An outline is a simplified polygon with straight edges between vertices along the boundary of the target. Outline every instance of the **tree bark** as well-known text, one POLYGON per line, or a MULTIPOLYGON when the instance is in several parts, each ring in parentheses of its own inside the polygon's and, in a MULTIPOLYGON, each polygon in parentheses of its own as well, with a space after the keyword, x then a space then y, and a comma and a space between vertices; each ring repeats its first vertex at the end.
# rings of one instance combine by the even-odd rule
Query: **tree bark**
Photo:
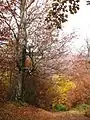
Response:
POLYGON ((17 72, 19 72, 17 80, 17 84, 16 97, 17 100, 23 100, 24 94, 24 87, 25 73, 25 64, 26 54, 27 40, 27 35, 26 26, 26 22, 27 14, 25 9, 26 5, 26 0, 21 0, 20 7, 20 17, 21 19, 18 31, 17 47, 17 48, 16 52, 17 50, 17 57, 19 65, 18 64, 19 68, 19 71, 17 72))

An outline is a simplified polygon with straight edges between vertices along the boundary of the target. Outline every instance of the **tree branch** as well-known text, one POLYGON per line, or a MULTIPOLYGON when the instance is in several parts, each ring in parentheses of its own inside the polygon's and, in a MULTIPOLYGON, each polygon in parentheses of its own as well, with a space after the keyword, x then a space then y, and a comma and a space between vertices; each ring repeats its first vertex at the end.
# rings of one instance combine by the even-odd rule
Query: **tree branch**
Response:
POLYGON ((18 28, 19 26, 19 25, 15 16, 12 9, 11 8, 10 4, 9 4, 8 0, 6 0, 7 3, 10 9, 10 11, 16 22, 17 26, 18 28))
POLYGON ((32 5, 32 2, 33 4, 35 0, 30 0, 30 2, 28 6, 27 5, 26 10, 32 5))
POLYGON ((5 23, 7 24, 9 28, 12 32, 14 35, 15 39, 17 39, 17 37, 14 31, 11 27, 9 23, 7 22, 7 18, 5 17, 1 11, 0 12, 2 15, 3 16, 0 15, 1 18, 4 19, 5 23))

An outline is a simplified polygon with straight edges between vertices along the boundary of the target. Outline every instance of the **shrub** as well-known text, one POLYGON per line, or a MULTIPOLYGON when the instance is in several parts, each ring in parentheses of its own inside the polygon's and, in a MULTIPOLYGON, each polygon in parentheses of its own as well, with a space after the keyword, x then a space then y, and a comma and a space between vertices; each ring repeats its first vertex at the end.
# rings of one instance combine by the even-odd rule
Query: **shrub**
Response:
POLYGON ((11 92, 11 83, 12 71, 6 71, 8 70, 4 71, 0 71, 0 99, 1 101, 6 100, 9 96, 9 92, 11 92))
POLYGON ((70 78, 67 77, 63 75, 54 75, 52 78, 53 83, 54 83, 52 87, 48 89, 50 90, 48 91, 55 92, 57 96, 54 97, 52 103, 53 104, 63 104, 68 105, 68 92, 74 88, 76 87, 74 83, 74 82, 71 81, 70 78))
POLYGON ((5 86, 0 80, 0 102, 4 102, 6 99, 6 92, 7 94, 5 86))
POLYGON ((5 72, 0 72, 0 77, 3 84, 7 87, 9 87, 10 81, 10 77, 11 71, 3 71, 5 72))
POLYGON ((76 105, 76 107, 72 108, 72 111, 75 111, 83 115, 85 115, 88 111, 90 109, 90 105, 86 104, 80 104, 76 105))
POLYGON ((66 106, 68 109, 68 92, 74 88, 76 87, 74 83, 74 82, 71 81, 71 78, 64 75, 55 75, 57 74, 53 75, 51 79, 47 81, 41 83, 40 81, 40 84, 37 86, 39 86, 38 89, 39 90, 37 96, 38 102, 41 108, 42 107, 45 109, 51 110, 55 107, 53 106, 61 105, 61 104, 66 106))
POLYGON ((71 104, 72 107, 74 107, 79 104, 87 104, 85 103, 90 104, 90 83, 89 82, 85 80, 86 81, 82 80, 83 81, 78 80, 80 81, 76 81, 76 88, 71 90, 72 91, 69 91, 68 95, 68 99, 71 104), (71 96, 72 96, 72 97, 71 98, 71 96))
POLYGON ((89 107, 90 109, 90 105, 84 104, 79 104, 81 105, 77 105, 76 108, 77 109, 80 111, 87 110, 89 107))
POLYGON ((67 107, 65 105, 61 104, 56 104, 53 108, 53 110, 58 112, 59 111, 67 111, 67 107))

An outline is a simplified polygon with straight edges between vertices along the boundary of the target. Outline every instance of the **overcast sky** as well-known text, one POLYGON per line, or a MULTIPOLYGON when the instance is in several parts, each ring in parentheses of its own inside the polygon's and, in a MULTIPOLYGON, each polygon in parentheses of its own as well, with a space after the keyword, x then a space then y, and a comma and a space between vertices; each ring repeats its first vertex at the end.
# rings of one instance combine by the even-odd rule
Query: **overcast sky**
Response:
POLYGON ((86 38, 90 38, 90 5, 88 5, 87 7, 86 2, 85 0, 81 0, 80 5, 80 9, 77 14, 73 15, 71 15, 69 16, 69 20, 68 21, 65 25, 64 31, 66 32, 70 32, 69 33, 73 31, 73 30, 77 32, 75 33, 79 35, 79 39, 75 39, 74 41, 76 41, 72 44, 73 52, 77 52, 79 49, 83 49, 80 47, 83 46, 85 44, 85 40, 86 38))

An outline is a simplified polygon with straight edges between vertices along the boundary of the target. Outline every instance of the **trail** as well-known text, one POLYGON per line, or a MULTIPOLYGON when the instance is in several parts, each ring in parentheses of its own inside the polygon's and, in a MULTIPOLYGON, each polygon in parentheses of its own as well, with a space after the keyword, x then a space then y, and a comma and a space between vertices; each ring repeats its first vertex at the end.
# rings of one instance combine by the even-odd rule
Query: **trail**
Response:
POLYGON ((31 106, 18 106, 18 105, 16 106, 12 104, 3 104, 5 105, 1 105, 0 108, 0 120, 90 120, 90 118, 86 117, 82 115, 76 114, 75 113, 73 114, 69 112, 49 112, 44 110, 40 108, 38 108, 31 106))

